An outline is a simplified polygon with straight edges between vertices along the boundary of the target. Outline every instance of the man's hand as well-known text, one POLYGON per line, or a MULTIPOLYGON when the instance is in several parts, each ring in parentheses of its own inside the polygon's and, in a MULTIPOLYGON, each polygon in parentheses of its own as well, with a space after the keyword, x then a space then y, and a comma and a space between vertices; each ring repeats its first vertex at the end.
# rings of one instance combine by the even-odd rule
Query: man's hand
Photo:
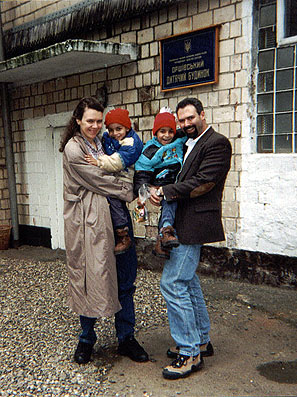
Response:
MULTIPOLYGON (((160 205, 162 198, 160 195, 160 191, 163 188, 160 188, 150 187, 150 193, 151 195, 149 199, 151 203, 152 204, 156 206, 160 206, 160 205)), ((163 192, 161 191, 162 192, 161 194, 163 194, 163 192)))

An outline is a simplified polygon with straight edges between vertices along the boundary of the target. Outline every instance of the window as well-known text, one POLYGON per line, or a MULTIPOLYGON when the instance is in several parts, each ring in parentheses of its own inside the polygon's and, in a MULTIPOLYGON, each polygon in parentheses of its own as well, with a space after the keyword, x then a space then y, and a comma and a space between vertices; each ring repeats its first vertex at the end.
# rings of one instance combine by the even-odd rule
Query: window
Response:
POLYGON ((277 22, 278 20, 277 27, 277 41, 279 45, 292 43, 297 42, 297 9, 296 0, 277 0, 277 17, 278 15, 277 22))
POLYGON ((296 17, 292 19, 289 11, 296 0, 260 0, 259 21, 258 52, 258 72, 257 91, 257 148, 258 152, 267 153, 297 153, 297 51, 296 47, 297 39, 297 32, 296 17), (286 16, 285 21, 284 38, 295 39, 295 44, 291 43, 284 46, 278 46, 277 25, 279 6, 282 3, 285 7, 282 15, 286 16))

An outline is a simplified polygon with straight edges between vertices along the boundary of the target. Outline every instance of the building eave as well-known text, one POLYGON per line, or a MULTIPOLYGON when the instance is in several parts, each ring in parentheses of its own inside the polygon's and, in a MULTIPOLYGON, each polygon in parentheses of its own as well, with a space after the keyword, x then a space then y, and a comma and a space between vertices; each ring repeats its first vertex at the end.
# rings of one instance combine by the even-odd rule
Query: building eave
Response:
POLYGON ((77 40, 69 40, 59 43, 9 59, 0 63, 0 82, 5 83, 12 83, 15 85, 21 85, 34 83, 74 74, 87 72, 125 63, 130 62, 137 59, 139 50, 137 44, 124 44, 108 42, 85 40, 75 39, 77 40))

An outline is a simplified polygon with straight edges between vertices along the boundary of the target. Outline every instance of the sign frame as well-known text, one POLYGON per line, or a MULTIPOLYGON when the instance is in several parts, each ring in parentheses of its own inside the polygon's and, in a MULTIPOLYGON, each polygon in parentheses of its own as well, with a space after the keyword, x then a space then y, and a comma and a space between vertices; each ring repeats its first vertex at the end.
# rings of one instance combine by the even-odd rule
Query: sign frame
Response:
POLYGON ((218 80, 219 52, 219 33, 220 25, 211 25, 209 27, 166 37, 159 40, 160 54, 160 85, 163 92, 212 84, 216 84, 218 80), (203 39, 203 45, 201 43, 202 52, 195 53, 191 54, 193 38, 195 40, 194 51, 196 51, 203 39), (180 50, 178 58, 175 51, 174 58, 170 56, 169 51, 173 52, 172 48, 168 49, 170 45, 180 50), (168 69, 179 72, 176 75, 172 74, 171 77, 168 73, 168 69), (207 48, 205 42, 206 37, 210 44, 207 48), (198 66, 204 67, 206 63, 207 68, 202 69, 198 66), (172 80, 178 84, 172 83, 172 80), (199 75, 201 78, 199 82, 199 75))

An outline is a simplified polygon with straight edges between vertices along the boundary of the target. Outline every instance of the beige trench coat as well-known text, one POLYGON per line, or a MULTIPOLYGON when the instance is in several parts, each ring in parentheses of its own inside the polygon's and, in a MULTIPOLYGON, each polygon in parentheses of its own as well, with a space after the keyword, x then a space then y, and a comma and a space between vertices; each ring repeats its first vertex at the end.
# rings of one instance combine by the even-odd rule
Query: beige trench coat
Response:
POLYGON ((125 201, 132 201, 133 197, 130 184, 121 181, 116 177, 101 170, 97 167, 86 162, 83 157, 88 153, 82 137, 80 134, 69 140, 65 147, 63 156, 64 184, 64 224, 65 242, 69 280, 69 294, 68 303, 71 309, 80 315, 95 317, 110 316, 121 309, 118 299, 116 265, 114 253, 114 236, 109 208, 106 196, 110 195, 125 201))

